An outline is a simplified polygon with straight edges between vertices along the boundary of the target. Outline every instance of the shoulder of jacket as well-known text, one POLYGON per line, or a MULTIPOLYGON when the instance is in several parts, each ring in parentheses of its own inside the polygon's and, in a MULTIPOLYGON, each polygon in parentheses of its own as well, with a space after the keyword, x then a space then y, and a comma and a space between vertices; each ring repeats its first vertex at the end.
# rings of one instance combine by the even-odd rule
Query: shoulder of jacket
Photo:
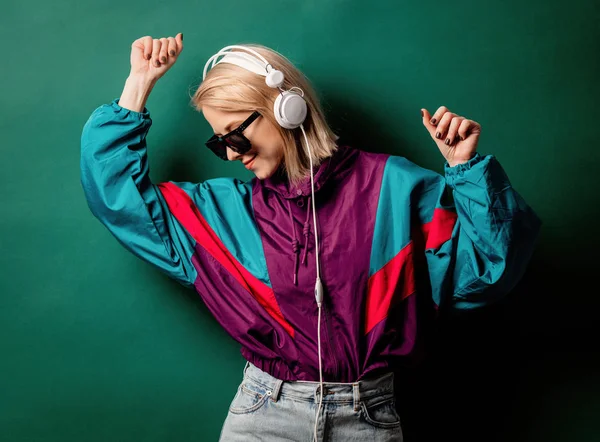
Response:
POLYGON ((390 155, 386 162, 385 174, 389 179, 400 180, 405 183, 414 183, 416 186, 418 183, 429 182, 438 182, 444 178, 439 173, 421 166, 402 156, 394 155, 390 155))
POLYGON ((230 197, 237 195, 244 196, 251 193, 252 185, 251 181, 244 181, 237 178, 227 177, 218 177, 195 183, 193 182, 180 182, 172 181, 171 183, 183 190, 190 196, 201 195, 207 196, 210 194, 217 198, 230 197))

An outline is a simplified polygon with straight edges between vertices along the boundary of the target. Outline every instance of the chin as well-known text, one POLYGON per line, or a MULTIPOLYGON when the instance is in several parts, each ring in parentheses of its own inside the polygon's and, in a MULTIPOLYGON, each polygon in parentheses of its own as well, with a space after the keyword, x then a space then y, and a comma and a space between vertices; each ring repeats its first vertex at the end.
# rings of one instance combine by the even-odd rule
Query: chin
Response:
POLYGON ((260 180, 268 178, 272 175, 272 173, 270 174, 265 173, 261 171, 257 171, 259 172, 255 172, 255 176, 260 180))
POLYGON ((261 180, 264 179, 270 178, 276 171, 276 169, 273 169, 271 170, 264 171, 264 170, 255 171, 254 173, 257 178, 261 180))

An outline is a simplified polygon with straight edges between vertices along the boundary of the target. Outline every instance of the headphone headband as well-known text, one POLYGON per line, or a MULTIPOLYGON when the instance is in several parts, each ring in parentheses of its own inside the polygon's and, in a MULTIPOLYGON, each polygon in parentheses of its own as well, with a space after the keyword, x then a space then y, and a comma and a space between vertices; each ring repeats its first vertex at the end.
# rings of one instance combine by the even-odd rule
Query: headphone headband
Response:
POLYGON ((231 45, 223 48, 209 58, 205 65, 203 72, 203 79, 205 78, 207 73, 209 64, 212 62, 211 68, 221 62, 228 62, 239 65, 238 62, 245 65, 240 67, 242 67, 247 69, 260 75, 267 76, 273 69, 269 62, 258 52, 248 47, 240 45, 231 45), (230 50, 233 49, 237 49, 244 52, 235 52, 230 50), (217 62, 217 59, 223 55, 223 59, 217 62))

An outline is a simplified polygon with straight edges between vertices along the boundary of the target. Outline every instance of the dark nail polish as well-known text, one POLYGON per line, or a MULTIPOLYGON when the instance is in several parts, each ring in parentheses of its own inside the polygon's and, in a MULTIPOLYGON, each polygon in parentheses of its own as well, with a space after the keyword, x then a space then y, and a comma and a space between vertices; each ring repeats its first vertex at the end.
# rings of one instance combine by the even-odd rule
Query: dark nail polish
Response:
POLYGON ((464 141, 464 137, 462 136, 460 136, 460 140, 463 141, 464 141))
POLYGON ((435 124, 436 123, 436 119, 434 118, 432 118, 430 122, 431 124, 435 124))
POLYGON ((182 32, 181 37, 182 42, 183 41, 183 37, 184 37, 182 32))
POLYGON ((436 132, 436 138, 440 139, 441 138, 441 134, 438 132, 436 132))
POLYGON ((175 51, 170 51, 170 55, 173 56, 175 55, 175 51))
POLYGON ((424 113, 421 109, 421 115, 423 118, 424 114, 424 113))
POLYGON ((450 144, 450 139, 448 138, 445 140, 445 144, 448 145, 450 144))

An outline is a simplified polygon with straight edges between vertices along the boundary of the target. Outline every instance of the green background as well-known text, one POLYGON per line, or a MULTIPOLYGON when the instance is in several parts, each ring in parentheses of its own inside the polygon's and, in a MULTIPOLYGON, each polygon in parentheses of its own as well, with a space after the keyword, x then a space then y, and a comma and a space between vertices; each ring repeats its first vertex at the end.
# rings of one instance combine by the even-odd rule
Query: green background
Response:
POLYGON ((423 166, 442 172, 443 158, 421 122, 420 107, 434 111, 441 105, 482 124, 479 152, 496 154, 517 189, 545 221, 539 243, 526 276, 506 301, 483 312, 446 318, 440 325, 440 339, 420 370, 400 380, 398 393, 406 440, 541 441, 600 441, 600 364, 596 318, 600 302, 598 286, 598 206, 600 34, 599 2, 522 1, 486 2, 471 0, 422 2, 321 0, 116 2, 14 0, 1 5, 0 34, 2 45, 0 128, 2 139, 0 221, 0 441, 216 441, 242 373, 244 363, 237 344, 220 328, 194 292, 185 289, 122 248, 89 212, 79 180, 79 144, 82 127, 94 108, 119 96, 129 69, 130 43, 145 34, 157 38, 183 32, 185 48, 177 64, 156 86, 147 104, 154 122, 148 140, 152 180, 199 181, 218 176, 250 177, 248 170, 219 161, 202 144, 212 131, 202 116, 189 106, 189 95, 199 83, 206 58, 227 44, 258 42, 284 53, 308 76, 320 94, 332 127, 362 149, 403 155, 423 166))

